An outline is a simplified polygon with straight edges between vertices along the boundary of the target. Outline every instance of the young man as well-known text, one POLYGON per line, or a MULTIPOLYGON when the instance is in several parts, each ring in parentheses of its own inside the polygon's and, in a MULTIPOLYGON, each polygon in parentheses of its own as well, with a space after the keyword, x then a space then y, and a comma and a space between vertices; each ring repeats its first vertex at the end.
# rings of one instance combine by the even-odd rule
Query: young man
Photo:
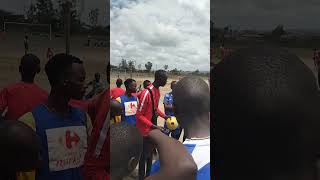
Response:
MULTIPOLYGON (((42 166, 35 171, 35 176, 28 179, 39 180, 77 180, 83 178, 80 169, 83 164, 84 158, 87 148, 87 144, 90 132, 92 127, 90 118, 86 114, 86 113, 77 108, 72 107, 68 104, 71 98, 76 99, 80 99, 85 93, 84 83, 86 74, 81 60, 71 55, 63 54, 57 54, 47 62, 45 69, 51 88, 48 100, 44 103, 37 106, 30 112, 21 117, 20 120, 32 127, 39 137, 41 142, 41 152, 42 166)), ((22 174, 20 177, 24 177, 22 174)))
POLYGON ((124 110, 124 114, 122 114, 121 119, 122 122, 126 122, 134 126, 136 126, 136 113, 138 104, 138 100, 137 97, 133 96, 132 94, 136 92, 136 89, 137 85, 135 80, 131 79, 127 79, 124 83, 126 90, 125 95, 123 95, 117 98, 116 100, 122 104, 124 110))
POLYGON ((160 96, 160 91, 159 87, 165 86, 167 82, 167 76, 166 71, 162 70, 155 71, 155 80, 152 84, 142 91, 139 101, 138 108, 136 116, 137 116, 137 122, 136 126, 144 137, 144 146, 142 156, 139 163, 139 179, 141 180, 145 178, 145 174, 147 177, 150 173, 152 161, 152 151, 148 150, 148 141, 147 136, 151 129, 158 129, 162 131, 165 129, 157 125, 157 119, 158 115, 165 119, 170 118, 164 114, 158 107, 160 96), (145 162, 147 162, 147 168, 145 172, 145 162))
POLYGON ((40 142, 36 134, 30 127, 19 121, 12 121, 6 120, 8 121, 0 121, 0 170, 1 168, 0 179, 3 180, 10 180, 15 179, 16 172, 21 171, 28 171, 37 168, 39 164, 40 142), (20 152, 23 151, 23 153, 20 152))
MULTIPOLYGON (((210 109, 210 94, 208 84, 202 79, 198 77, 185 77, 179 81, 173 89, 172 93, 174 98, 173 102, 174 106, 175 114, 181 126, 184 130, 186 137, 186 139, 183 144, 184 144, 185 148, 189 151, 198 167, 197 180, 210 180, 210 115, 209 117, 210 109), (185 103, 186 99, 188 99, 188 103, 185 103)), ((158 171, 161 162, 157 161, 154 165, 152 169, 153 173, 158 171)))
POLYGON ((102 92, 103 90, 102 83, 100 81, 100 75, 99 73, 95 73, 95 78, 94 80, 89 82, 87 85, 88 87, 91 86, 92 86, 92 90, 86 95, 86 99, 89 99, 98 94, 102 92))
POLYGON ((114 99, 115 99, 125 94, 125 92, 121 87, 123 83, 121 79, 117 79, 116 82, 116 86, 118 87, 111 89, 111 98, 114 99))
MULTIPOLYGON (((164 106, 165 114, 168 116, 174 116, 173 102, 173 98, 172 91, 171 92, 165 94, 163 102, 164 106)), ((170 131, 169 130, 167 135, 170 135, 171 132, 171 137, 175 138, 175 139, 179 140, 182 130, 181 126, 179 125, 177 129, 170 131)), ((173 90, 174 86, 176 85, 176 81, 172 81, 171 84, 171 90, 173 90)), ((166 129, 168 129, 167 125, 165 122, 164 127, 166 129)))
POLYGON ((24 40, 24 44, 25 54, 27 54, 29 50, 29 40, 27 35, 25 35, 24 40))
POLYGON ((26 113, 31 111, 34 107, 47 100, 48 96, 47 92, 34 83, 34 79, 36 75, 40 72, 40 62, 39 58, 32 54, 25 54, 21 59, 20 63, 19 70, 21 77, 21 81, 12 85, 5 87, 0 93, 0 113, 2 114, 6 111, 3 118, 10 120, 16 120, 20 117, 26 113))
MULTIPOLYGON (((138 163, 143 150, 143 138, 137 128, 130 125, 126 123, 117 124, 111 125, 110 132, 110 149, 111 177, 112 180, 121 180, 127 176, 129 176, 136 167, 138 163)), ((165 179, 176 180, 191 180, 195 179, 196 173, 196 165, 186 149, 185 149, 181 143, 166 136, 160 131, 156 129, 149 132, 148 136, 151 142, 159 149, 160 155, 160 160, 163 165, 158 173, 157 173, 144 179, 147 180, 161 180, 165 179)))
POLYGON ((237 179, 255 180, 259 179, 268 180, 308 180, 319 179, 317 164, 319 149, 320 128, 319 99, 315 77, 308 67, 295 55, 282 48, 265 46, 261 47, 257 46, 236 51, 222 63, 218 64, 214 72, 213 109, 214 119, 213 123, 215 139, 214 154, 214 166, 213 171, 214 179, 232 180, 237 179))

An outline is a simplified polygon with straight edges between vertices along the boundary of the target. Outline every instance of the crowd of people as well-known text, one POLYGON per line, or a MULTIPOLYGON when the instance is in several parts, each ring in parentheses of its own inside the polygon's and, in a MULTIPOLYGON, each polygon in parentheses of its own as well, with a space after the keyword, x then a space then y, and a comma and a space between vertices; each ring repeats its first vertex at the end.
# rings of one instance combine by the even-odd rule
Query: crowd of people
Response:
MULTIPOLYGON (((35 83, 35 77, 41 70, 39 58, 32 54, 26 53, 21 59, 19 70, 21 77, 21 81, 3 88, 0 93, 0 110, 1 114, 0 129, 0 136, 1 152, 0 163, 3 170, 0 174, 0 179, 11 180, 93 180, 122 179, 130 175, 139 163, 139 179, 161 179, 165 178, 178 179, 210 179, 210 154, 209 86, 204 80, 194 77, 186 77, 176 82, 171 83, 172 91, 164 96, 164 113, 158 107, 160 100, 160 87, 167 86, 167 71, 161 70, 156 71, 153 84, 148 80, 143 81, 143 88, 137 88, 137 82, 133 79, 128 79, 124 81, 125 90, 121 90, 122 80, 116 80, 117 88, 110 89, 109 82, 107 87, 102 87, 100 80, 100 74, 95 74, 94 80, 86 83, 86 72, 82 61, 75 56, 64 54, 53 55, 46 63, 45 70, 50 87, 50 91, 48 92, 35 83), (180 125, 175 130, 171 130, 158 124, 158 115, 167 120, 175 115, 180 125), (87 86, 94 86, 89 96, 85 96, 87 86), (159 154, 159 160, 152 164, 155 152, 159 154), (184 132, 183 143, 178 141, 183 128, 184 132), (196 105, 196 109, 190 111, 191 105, 196 105), (186 97, 191 104, 185 104, 186 97)), ((107 77, 110 70, 110 62, 106 69, 107 77)))

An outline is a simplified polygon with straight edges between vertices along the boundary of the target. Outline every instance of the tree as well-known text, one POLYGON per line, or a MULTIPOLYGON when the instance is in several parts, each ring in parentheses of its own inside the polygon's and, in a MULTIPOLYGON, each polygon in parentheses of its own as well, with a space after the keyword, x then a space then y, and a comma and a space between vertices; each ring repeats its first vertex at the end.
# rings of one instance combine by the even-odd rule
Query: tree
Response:
POLYGON ((54 20, 56 15, 56 11, 54 10, 52 0, 37 0, 36 7, 36 16, 39 23, 50 24, 54 20))
POLYGON ((128 69, 134 71, 135 71, 135 66, 134 61, 129 61, 128 64, 128 69))
POLYGON ((169 72, 171 72, 171 73, 175 75, 179 75, 180 73, 180 71, 176 68, 175 68, 169 72))
POLYGON ((286 34, 286 30, 285 32, 283 25, 279 25, 272 31, 271 35, 273 40, 280 40, 281 36, 286 34))
POLYGON ((199 73, 201 72, 197 69, 196 71, 192 72, 192 74, 197 75, 201 74, 199 73))
POLYGON ((164 69, 167 70, 168 69, 168 65, 164 65, 164 69))
POLYGON ((147 71, 147 72, 151 72, 152 64, 151 62, 147 62, 145 65, 145 67, 147 71))
POLYGON ((126 60, 124 59, 122 59, 120 64, 120 68, 123 69, 128 70, 128 64, 126 60))
POLYGON ((92 27, 92 28, 96 28, 98 23, 99 11, 99 9, 95 8, 97 9, 92 9, 89 13, 89 21, 92 27))
POLYGON ((36 5, 35 5, 32 3, 29 8, 27 12, 27 19, 33 23, 34 23, 36 22, 38 18, 37 17, 37 10, 36 5))

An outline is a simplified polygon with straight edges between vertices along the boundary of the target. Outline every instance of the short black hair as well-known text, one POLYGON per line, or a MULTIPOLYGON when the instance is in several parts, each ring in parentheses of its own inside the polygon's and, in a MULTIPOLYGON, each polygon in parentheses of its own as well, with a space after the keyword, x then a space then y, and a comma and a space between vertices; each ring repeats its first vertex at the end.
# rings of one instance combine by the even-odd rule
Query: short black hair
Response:
POLYGON ((62 53, 61 54, 57 54, 50 59, 47 63, 45 67, 45 71, 47 75, 49 81, 51 85, 55 84, 58 81, 65 78, 65 77, 69 77, 69 76, 72 66, 73 63, 83 64, 83 62, 78 58, 74 56, 62 53))
POLYGON ((111 170, 110 168, 111 173, 113 172, 117 173, 122 172, 120 173, 125 173, 124 176, 127 176, 129 172, 128 171, 128 163, 130 159, 130 158, 134 157, 138 160, 139 160, 143 147, 143 138, 141 134, 137 128, 125 122, 121 122, 121 123, 111 125, 110 128, 110 164, 111 170))
POLYGON ((145 80, 143 83, 143 87, 145 88, 152 82, 149 80, 145 80))
POLYGON ((213 87, 213 110, 212 114, 213 118, 212 124, 215 137, 214 155, 215 159, 214 166, 214 173, 217 179, 245 179, 249 180, 258 179, 270 179, 275 176, 284 175, 290 175, 290 173, 301 172, 304 166, 312 165, 311 159, 315 158, 318 152, 319 136, 319 114, 317 109, 319 102, 316 80, 310 69, 295 55, 287 49, 267 45, 245 48, 236 51, 216 66, 213 75, 214 80, 213 87))
POLYGON ((116 80, 116 84, 118 88, 119 87, 123 84, 122 78, 121 80, 120 78, 116 80))
POLYGON ((124 84, 127 89, 130 85, 131 84, 134 82, 137 82, 133 79, 129 78, 130 79, 126 79, 124 83, 124 84))
POLYGON ((34 77, 38 70, 39 70, 40 66, 40 60, 36 55, 32 54, 26 54, 21 58, 20 63, 20 65, 24 74, 24 76, 34 77))
POLYGON ((167 76, 166 71, 164 70, 157 70, 155 73, 155 80, 161 79, 163 77, 167 76))
POLYGON ((178 82, 173 90, 173 94, 175 110, 180 112, 186 115, 187 116, 191 116, 196 117, 202 114, 211 112, 210 111, 210 93, 208 84, 202 79, 200 77, 192 76, 187 76, 178 81, 178 82), (190 103, 184 103, 187 98, 190 103))

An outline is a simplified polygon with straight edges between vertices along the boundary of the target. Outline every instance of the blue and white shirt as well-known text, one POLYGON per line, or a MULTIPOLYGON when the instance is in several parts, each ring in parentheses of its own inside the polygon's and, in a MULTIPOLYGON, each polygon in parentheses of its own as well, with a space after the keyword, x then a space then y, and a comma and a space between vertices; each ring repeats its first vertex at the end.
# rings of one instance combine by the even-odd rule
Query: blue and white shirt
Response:
MULTIPOLYGON (((172 105, 173 103, 173 96, 171 92, 170 93, 166 93, 164 97, 163 104, 168 104, 172 105)), ((169 116, 174 116, 174 114, 172 110, 166 109, 165 110, 165 114, 169 116)))
MULTIPOLYGON (((186 139, 183 144, 187 149, 192 156, 194 160, 198 167, 197 180, 210 180, 210 136, 209 138, 203 139, 186 139)), ((151 170, 151 174, 153 174, 159 170, 160 168, 160 162, 158 159, 152 166, 151 170)))

